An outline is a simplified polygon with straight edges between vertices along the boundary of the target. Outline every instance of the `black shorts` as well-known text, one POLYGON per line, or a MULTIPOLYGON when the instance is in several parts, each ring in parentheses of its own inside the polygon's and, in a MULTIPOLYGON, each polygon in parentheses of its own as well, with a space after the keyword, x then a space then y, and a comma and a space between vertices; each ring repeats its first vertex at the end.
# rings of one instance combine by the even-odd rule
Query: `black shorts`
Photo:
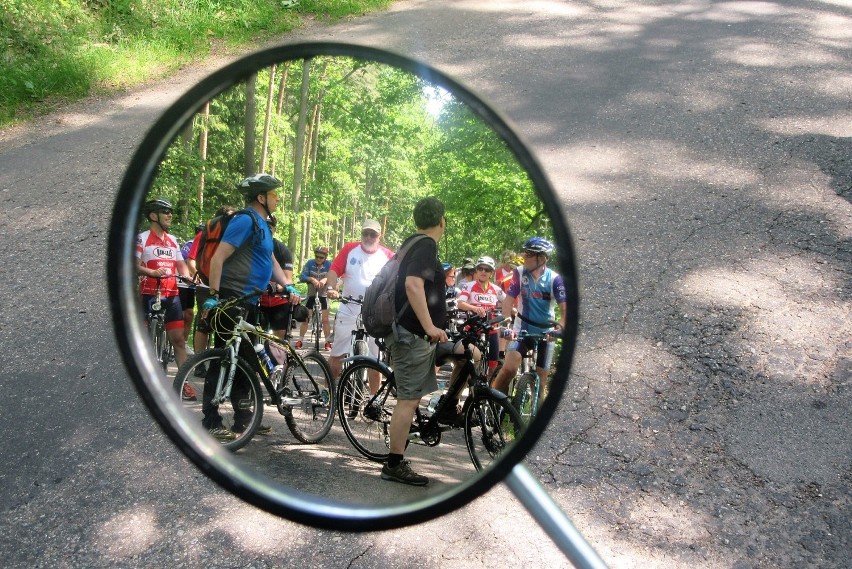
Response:
MULTIPOLYGON (((166 330, 169 330, 183 327, 183 313, 179 295, 168 297, 161 297, 161 304, 164 310, 164 321, 166 330)), ((155 295, 141 295, 142 306, 147 322, 147 316, 151 311, 152 306, 155 300, 155 295)))
POLYGON ((178 287, 179 295, 181 303, 183 310, 193 310, 195 303, 195 287, 178 287))
POLYGON ((271 307, 260 307, 261 312, 270 329, 275 330, 287 330, 290 324, 292 311, 291 304, 288 303, 271 307))
MULTIPOLYGON (((305 305, 308 310, 313 310, 314 306, 314 301, 317 296, 309 296, 306 301, 305 305)), ((321 310, 328 310, 328 299, 324 296, 320 296, 319 298, 321 310)))
POLYGON ((536 364, 537 368, 548 369, 552 361, 553 349, 553 344, 544 339, 538 340, 528 337, 519 339, 515 339, 507 346, 506 351, 518 351, 523 356, 527 355, 535 346, 535 343, 538 342, 538 351, 536 364))

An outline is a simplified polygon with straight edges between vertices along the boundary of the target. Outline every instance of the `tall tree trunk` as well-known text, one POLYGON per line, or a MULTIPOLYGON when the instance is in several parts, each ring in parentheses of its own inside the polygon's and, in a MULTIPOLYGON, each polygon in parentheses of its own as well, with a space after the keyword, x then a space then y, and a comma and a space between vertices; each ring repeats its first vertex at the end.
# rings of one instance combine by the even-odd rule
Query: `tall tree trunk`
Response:
MULTIPOLYGON (((303 181, 303 168, 305 145, 305 136, 309 89, 311 59, 305 59, 303 66, 302 82, 296 138, 294 145, 295 152, 294 161, 293 193, 291 203, 291 213, 294 217, 294 221, 298 219, 301 193, 303 181)), ((295 223, 291 222, 288 241, 288 246, 291 251, 296 250, 297 228, 295 223)))
POLYGON ((270 66, 268 87, 266 107, 263 135, 261 145, 260 168, 262 173, 267 171, 267 154, 268 150, 270 126, 272 113, 274 87, 275 85, 275 76, 276 66, 274 64, 270 66))
POLYGON ((203 107, 202 116, 202 121, 199 146, 200 146, 201 165, 201 169, 197 195, 199 207, 202 215, 204 211, 205 181, 206 165, 208 145, 209 118, 210 110, 210 103, 208 100, 203 107))
POLYGON ((193 118, 181 132, 181 141, 183 148, 184 161, 183 166, 183 186, 188 191, 180 193, 180 201, 177 207, 181 213, 180 218, 181 225, 186 225, 189 219, 190 201, 190 194, 193 183, 193 172, 191 167, 192 143, 194 132, 195 117, 193 118))
POLYGON ((256 97, 256 91, 257 75, 253 74, 247 79, 246 90, 246 105, 245 128, 244 136, 245 140, 244 149, 244 176, 253 176, 257 171, 257 166, 255 160, 256 134, 256 114, 257 110, 256 97))
MULTIPOLYGON (((290 62, 289 61, 284 64, 279 89, 278 98, 276 106, 276 116, 280 118, 283 112, 286 93, 286 89, 289 73, 290 62)), ((274 156, 271 161, 269 173, 275 176, 276 172, 277 161, 274 156)), ((274 130, 276 142, 279 140, 278 131, 278 127, 281 121, 277 119, 274 130)), ((283 155, 285 154, 284 149, 281 149, 279 154, 283 155)))
POLYGON ((322 107, 321 101, 315 106, 314 111, 313 123, 311 131, 312 135, 311 140, 310 167, 310 180, 315 182, 316 164, 318 149, 318 142, 321 117, 321 111, 322 107))

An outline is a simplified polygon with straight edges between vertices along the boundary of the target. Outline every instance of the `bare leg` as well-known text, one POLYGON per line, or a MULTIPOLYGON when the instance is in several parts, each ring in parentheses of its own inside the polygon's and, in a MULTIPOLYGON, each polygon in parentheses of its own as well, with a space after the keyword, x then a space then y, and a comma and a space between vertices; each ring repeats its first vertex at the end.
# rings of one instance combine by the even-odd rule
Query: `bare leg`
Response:
POLYGON ((520 352, 514 351, 508 351, 505 356, 504 365, 499 372, 492 383, 492 387, 506 394, 508 390, 508 385, 510 381, 516 374, 521 362, 521 356, 520 352))
POLYGON ((398 400, 391 419, 389 436, 390 436, 389 452, 393 454, 403 455, 405 450, 408 433, 418 405, 420 400, 416 399, 413 400, 398 400))

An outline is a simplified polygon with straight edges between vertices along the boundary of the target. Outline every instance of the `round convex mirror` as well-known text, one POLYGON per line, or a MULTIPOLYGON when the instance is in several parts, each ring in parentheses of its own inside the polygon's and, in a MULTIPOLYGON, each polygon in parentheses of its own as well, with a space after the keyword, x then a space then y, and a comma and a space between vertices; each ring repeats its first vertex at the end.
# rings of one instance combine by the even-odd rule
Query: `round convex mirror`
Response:
MULTIPOLYGON (((334 43, 309 43, 272 48, 241 59, 204 79, 170 107, 147 134, 128 167, 115 206, 110 232, 108 274, 116 338, 134 385, 165 433, 208 476, 238 496, 276 514, 314 526, 353 530, 391 528, 428 519, 462 506, 500 481, 533 445, 553 413, 567 381, 577 331, 578 301, 575 263, 568 228, 553 191, 533 156, 499 114, 454 80, 419 62, 378 49, 334 43), (393 367, 393 361, 345 375, 353 362, 343 362, 343 383, 332 370, 325 328, 316 339, 310 323, 258 320, 253 309, 241 311, 234 305, 209 311, 201 344, 193 315, 175 310, 175 294, 198 315, 200 306, 187 299, 209 293, 203 283, 185 287, 170 276, 175 272, 194 274, 176 250, 195 235, 225 204, 241 209, 247 203, 237 186, 243 178, 260 172, 276 177, 282 184, 263 200, 276 218, 273 228, 264 220, 250 231, 268 231, 291 252, 295 283, 309 261, 320 262, 327 246, 329 262, 363 239, 362 229, 379 228, 381 244, 394 252, 415 229, 412 212, 419 199, 433 195, 446 205, 446 228, 438 244, 439 259, 454 266, 448 277, 473 264, 475 281, 496 280, 484 265, 536 265, 520 254, 527 239, 538 235, 555 244, 546 265, 561 276, 566 296, 555 317, 565 323, 561 339, 552 342, 552 359, 539 358, 547 377, 536 383, 534 370, 525 377, 530 389, 516 391, 517 415, 487 399, 487 382, 472 380, 460 394, 460 403, 488 400, 490 412, 462 413, 460 422, 410 434, 405 456, 430 482, 421 488, 382 480, 380 459, 388 452, 388 423, 393 403, 372 413, 363 402, 393 367), (249 354, 240 362, 229 357, 225 340, 241 325, 262 326, 266 336, 244 335, 249 354), (223 418, 227 433, 209 432, 211 411, 223 418), (250 438, 241 434, 235 418, 250 423, 250 438), (286 348, 271 336, 274 328, 293 349, 286 348), (194 355, 178 346, 185 335, 194 355), (157 282, 161 299, 156 311, 157 282)), ((451 379, 452 365, 444 364, 437 372, 438 390, 423 397, 419 410, 428 418, 451 379)), ((328 302, 332 327, 336 313, 353 310, 353 304, 328 302)), ((450 325, 474 338, 471 320, 454 319, 450 325)), ((474 364, 481 375, 493 372, 484 358, 474 364)), ((195 270, 201 266, 203 255, 195 251, 195 270)), ((346 264, 339 273, 346 294, 346 264)), ((350 336, 344 339, 347 352, 355 347, 350 336)), ((487 330, 479 343, 489 344, 487 330)), ((215 243, 215 230, 205 241, 215 243)))

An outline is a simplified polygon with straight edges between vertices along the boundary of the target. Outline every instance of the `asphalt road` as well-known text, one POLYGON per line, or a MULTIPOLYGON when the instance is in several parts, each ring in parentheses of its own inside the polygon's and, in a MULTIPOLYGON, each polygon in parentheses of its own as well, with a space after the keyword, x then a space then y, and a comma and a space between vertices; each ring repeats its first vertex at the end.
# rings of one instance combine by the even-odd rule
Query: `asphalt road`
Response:
MULTIPOLYGON (((850 395, 852 372, 852 319, 850 313, 852 238, 852 9, 842 2, 504 2, 402 1, 389 11, 329 27, 315 26, 290 38, 346 40, 394 49, 428 62, 464 81, 508 115, 538 155, 562 198, 577 243, 583 282, 582 334, 570 391, 527 463, 612 567, 846 567, 852 545, 850 395)), ((89 100, 0 135, 0 241, 5 252, 0 277, 6 307, 0 315, 3 374, 0 550, 5 566, 411 567, 559 567, 568 563, 502 486, 447 517, 403 530, 355 534, 314 530, 272 517, 221 492, 169 445, 134 394, 114 348, 104 285, 106 231, 113 200, 124 168, 145 130, 170 101, 223 60, 183 70, 177 77, 109 100, 89 100)))

